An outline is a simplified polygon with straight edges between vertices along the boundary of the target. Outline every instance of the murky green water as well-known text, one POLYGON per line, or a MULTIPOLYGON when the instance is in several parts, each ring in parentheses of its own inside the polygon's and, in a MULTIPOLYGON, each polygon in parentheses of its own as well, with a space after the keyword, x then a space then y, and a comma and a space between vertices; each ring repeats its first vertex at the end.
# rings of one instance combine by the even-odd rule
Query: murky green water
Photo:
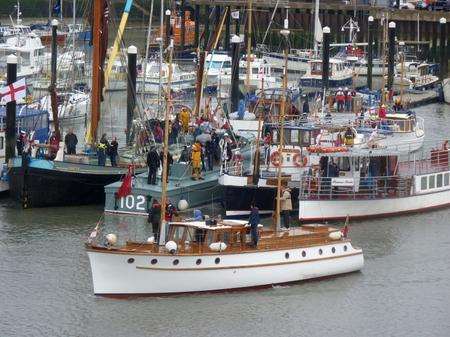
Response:
MULTIPOLYGON (((81 207, 20 210, 7 200, 0 200, 0 336, 63 336, 67 337, 96 336, 293 336, 448 336, 450 332, 450 222, 450 209, 389 219, 352 222, 350 233, 356 245, 364 248, 366 263, 362 272, 340 277, 257 291, 127 300, 107 299, 93 296, 88 260, 83 248, 83 241, 101 214, 101 207, 81 207)), ((427 137, 437 139, 449 135, 450 106, 431 105, 417 110, 420 115, 426 118, 427 137)))

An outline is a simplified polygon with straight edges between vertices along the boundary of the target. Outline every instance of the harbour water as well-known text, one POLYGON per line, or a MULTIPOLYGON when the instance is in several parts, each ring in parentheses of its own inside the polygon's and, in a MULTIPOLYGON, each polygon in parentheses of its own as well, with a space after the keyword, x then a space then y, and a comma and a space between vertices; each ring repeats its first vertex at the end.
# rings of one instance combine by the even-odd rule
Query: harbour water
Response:
MULTIPOLYGON (((450 271, 449 267, 450 255, 450 209, 393 218, 351 222, 350 231, 354 244, 363 248, 366 261, 364 269, 360 272, 339 277, 261 290, 158 298, 111 299, 93 296, 88 260, 82 243, 102 213, 102 206, 36 209, 23 210, 3 199, 0 203, 0 336, 62 336, 69 337, 99 336, 326 336, 448 336, 450 329, 450 271)), ((418 115, 425 117, 427 139, 441 139, 448 136, 450 121, 450 106, 432 105, 416 109, 418 115)))

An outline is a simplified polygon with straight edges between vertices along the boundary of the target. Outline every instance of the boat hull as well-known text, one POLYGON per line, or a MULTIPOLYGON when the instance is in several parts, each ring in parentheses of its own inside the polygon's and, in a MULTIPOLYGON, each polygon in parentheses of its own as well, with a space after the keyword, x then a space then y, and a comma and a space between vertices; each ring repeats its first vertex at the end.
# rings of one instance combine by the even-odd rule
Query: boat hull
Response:
POLYGON ((266 251, 258 251, 236 254, 182 255, 133 254, 114 251, 98 251, 94 249, 88 249, 87 253, 89 258, 92 274, 94 293, 98 295, 152 295, 220 291, 268 286, 330 276, 358 271, 363 267, 364 261, 362 250, 355 248, 348 242, 338 242, 340 243, 293 249, 266 251), (157 260, 157 264, 150 264, 153 259, 157 260), (174 265, 175 259, 179 262, 174 265), (318 253, 321 248, 322 254, 318 253), (302 256, 303 250, 306 255, 302 256))
POLYGON ((382 217, 429 210, 450 205, 450 190, 443 191, 398 198, 370 199, 356 200, 300 200, 299 205, 299 219, 302 221, 311 221, 338 220, 345 219, 347 216, 351 218, 359 218, 382 217))
POLYGON ((48 168, 31 167, 23 168, 20 166, 15 166, 9 169, 10 189, 10 196, 15 200, 21 203, 24 208, 59 206, 70 206, 103 203, 105 199, 104 190, 104 186, 114 182, 120 180, 125 172, 106 172, 102 173, 97 170, 90 173, 87 167, 92 165, 81 165, 73 165, 73 170, 63 170, 48 168))

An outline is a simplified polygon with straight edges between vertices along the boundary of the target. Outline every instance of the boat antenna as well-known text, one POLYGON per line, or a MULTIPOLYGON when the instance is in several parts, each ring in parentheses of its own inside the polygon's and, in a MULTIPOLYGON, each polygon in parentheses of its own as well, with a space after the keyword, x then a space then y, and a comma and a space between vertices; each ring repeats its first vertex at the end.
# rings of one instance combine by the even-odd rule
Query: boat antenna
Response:
POLYGON ((278 153, 280 158, 277 175, 277 190, 275 222, 275 230, 279 231, 281 227, 280 217, 281 205, 281 185, 282 172, 281 168, 282 164, 282 156, 284 145, 284 126, 286 103, 287 78, 288 74, 288 38, 290 33, 289 29, 288 14, 288 9, 286 9, 286 18, 284 21, 284 29, 279 32, 286 40, 284 51, 284 66, 283 73, 282 98, 281 102, 280 111, 279 126, 280 124, 278 153))
POLYGON ((159 244, 162 245, 165 243, 165 232, 166 224, 165 220, 166 202, 167 189, 168 169, 167 171, 168 164, 167 160, 168 154, 169 126, 170 120, 169 120, 172 102, 171 101, 171 88, 172 74, 173 70, 172 65, 174 42, 173 38, 171 36, 168 47, 169 51, 168 76, 166 91, 166 103, 165 116, 164 135, 163 158, 162 168, 161 201, 161 214, 160 223, 161 223, 159 244))
POLYGON ((152 27, 153 10, 154 6, 154 0, 151 0, 150 8, 149 21, 148 20, 147 35, 146 42, 145 57, 143 67, 142 85, 141 100, 144 101, 145 94, 145 90, 147 74, 147 70, 149 55, 149 46, 151 37, 152 27))

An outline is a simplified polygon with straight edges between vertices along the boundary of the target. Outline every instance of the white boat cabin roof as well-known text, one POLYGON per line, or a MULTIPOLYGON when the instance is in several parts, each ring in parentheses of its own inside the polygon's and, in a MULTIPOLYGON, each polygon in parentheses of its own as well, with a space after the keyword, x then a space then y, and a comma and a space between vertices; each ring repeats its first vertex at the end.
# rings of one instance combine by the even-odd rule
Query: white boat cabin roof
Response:
POLYGON ((234 228, 243 227, 248 224, 248 221, 240 220, 229 220, 225 219, 220 221, 217 225, 208 225, 206 221, 198 221, 176 222, 171 222, 168 226, 187 227, 199 229, 216 231, 215 230, 231 229, 234 228))
POLYGON ((231 61, 231 57, 229 55, 220 53, 215 53, 213 54, 208 54, 206 58, 206 61, 218 62, 231 61))

